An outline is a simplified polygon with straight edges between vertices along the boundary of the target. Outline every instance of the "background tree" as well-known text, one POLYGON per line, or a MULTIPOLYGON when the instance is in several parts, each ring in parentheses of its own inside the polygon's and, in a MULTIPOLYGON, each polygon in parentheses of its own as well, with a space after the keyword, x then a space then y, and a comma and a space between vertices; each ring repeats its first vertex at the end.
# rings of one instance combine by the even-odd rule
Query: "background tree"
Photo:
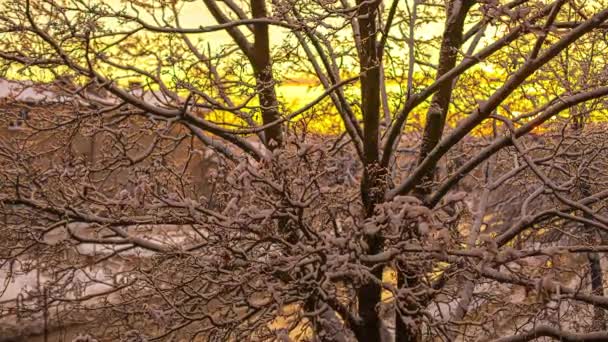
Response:
POLYGON ((5 1, 0 21, 3 74, 45 83, 5 82, 0 187, 3 238, 2 258, 8 292, 11 280, 38 273, 42 279, 16 302, 8 301, 9 314, 54 321, 75 323, 102 339, 151 337, 163 341, 180 336, 210 340, 252 339, 364 341, 479 340, 525 341, 544 336, 566 340, 600 340, 608 338, 601 325, 608 299, 603 295, 602 256, 608 248, 602 235, 607 228, 605 163, 606 64, 608 3, 573 1, 326 1, 132 1, 107 4, 87 1, 5 1), (303 79, 314 85, 312 100, 293 103, 280 94, 281 87, 303 79), (185 25, 191 10, 216 21, 185 25))

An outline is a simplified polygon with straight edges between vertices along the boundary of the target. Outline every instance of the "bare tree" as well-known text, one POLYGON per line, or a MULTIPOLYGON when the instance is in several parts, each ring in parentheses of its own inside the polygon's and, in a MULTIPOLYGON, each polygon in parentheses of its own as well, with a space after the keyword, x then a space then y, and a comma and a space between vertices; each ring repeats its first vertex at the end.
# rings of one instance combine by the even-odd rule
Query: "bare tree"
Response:
POLYGON ((608 299, 604 295, 603 256, 608 250, 607 184, 605 142, 608 2, 471 0, 427 1, 222 0, 101 2, 78 0, 54 1, 5 0, 0 15, 0 57, 3 79, 0 150, 0 211, 2 215, 3 318, 39 320, 74 324, 101 340, 168 340, 185 337, 195 340, 434 341, 527 341, 542 337, 573 341, 608 340, 604 320, 608 299), (314 99, 293 104, 280 93, 281 87, 303 79, 316 85, 314 99), (195 11, 210 18, 192 25, 188 14, 195 11), (34 286, 11 285, 11 280, 35 278, 34 286))

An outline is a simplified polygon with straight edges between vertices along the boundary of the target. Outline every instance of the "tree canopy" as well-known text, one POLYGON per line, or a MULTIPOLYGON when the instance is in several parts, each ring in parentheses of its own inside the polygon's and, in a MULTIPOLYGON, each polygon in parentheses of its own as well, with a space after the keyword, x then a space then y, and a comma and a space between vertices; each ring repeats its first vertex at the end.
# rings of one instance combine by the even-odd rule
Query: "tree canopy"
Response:
POLYGON ((0 2, 0 111, 0 228, 3 237, 0 250, 4 288, 2 317, 44 323, 44 327, 74 325, 97 340, 152 340, 407 341, 528 341, 543 337, 567 341, 607 340, 605 310, 608 306, 604 291, 608 188, 605 119, 608 102, 608 2, 577 0, 355 0, 163 0, 129 1, 55 0, 4 0, 0 2), (38 277, 34 286, 20 286, 27 277, 38 277))

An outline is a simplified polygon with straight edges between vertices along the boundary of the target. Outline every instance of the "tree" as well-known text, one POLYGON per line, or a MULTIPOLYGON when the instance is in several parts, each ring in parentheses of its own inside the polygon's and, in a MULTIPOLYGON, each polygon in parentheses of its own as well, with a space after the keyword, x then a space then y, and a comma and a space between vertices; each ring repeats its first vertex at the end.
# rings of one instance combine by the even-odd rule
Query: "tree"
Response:
POLYGON ((36 270, 44 278, 15 309, 21 315, 55 312, 51 320, 77 323, 99 337, 146 336, 162 340, 183 336, 205 340, 262 339, 338 341, 380 341, 475 340, 526 341, 542 336, 565 340, 603 340, 602 317, 606 307, 600 255, 607 251, 605 120, 606 100, 608 5, 602 1, 397 1, 202 1, 121 1, 110 5, 92 1, 5 1, 0 19, 0 58, 5 76, 41 82, 7 82, 5 130, 0 147, 0 209, 4 217, 2 258, 8 279, 36 270), (292 105, 278 90, 293 80, 314 80, 315 98, 292 105), (193 10, 215 20, 185 24, 193 10), (230 39, 225 43, 208 42, 212 39, 230 39))

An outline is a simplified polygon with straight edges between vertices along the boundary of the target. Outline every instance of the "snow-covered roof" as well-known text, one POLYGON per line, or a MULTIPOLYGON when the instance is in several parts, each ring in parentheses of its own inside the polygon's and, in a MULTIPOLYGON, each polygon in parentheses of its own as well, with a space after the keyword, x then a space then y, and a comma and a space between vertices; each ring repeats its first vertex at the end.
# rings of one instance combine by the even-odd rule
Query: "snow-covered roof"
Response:
POLYGON ((19 102, 38 103, 61 102, 66 102, 68 99, 66 95, 51 91, 48 86, 38 85, 31 82, 26 82, 12 81, 4 79, 0 79, 0 99, 5 99, 14 100, 19 102))
MULTIPOLYGON (((90 88, 86 88, 78 95, 66 91, 67 88, 76 88, 76 86, 62 86, 57 83, 34 83, 30 81, 18 81, 3 79, 0 78, 0 101, 12 101, 36 104, 59 104, 77 101, 83 105, 89 105, 93 104, 110 106, 118 104, 120 101, 115 97, 102 91, 90 88)), ((171 104, 176 102, 172 97, 159 90, 143 90, 139 87, 128 90, 129 93, 145 101, 146 103, 161 107, 167 107, 171 104)))

